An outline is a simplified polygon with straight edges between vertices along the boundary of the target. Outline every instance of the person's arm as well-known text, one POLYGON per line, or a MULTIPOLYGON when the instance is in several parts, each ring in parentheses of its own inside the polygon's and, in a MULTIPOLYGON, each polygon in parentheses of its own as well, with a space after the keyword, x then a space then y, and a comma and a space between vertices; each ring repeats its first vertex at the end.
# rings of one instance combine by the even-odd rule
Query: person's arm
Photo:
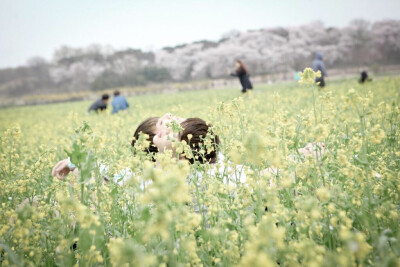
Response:
MULTIPOLYGON (((129 169, 127 168, 119 171, 112 176, 107 176, 106 173, 108 172, 108 168, 109 167, 104 164, 100 163, 98 163, 100 173, 103 178, 107 182, 111 180, 116 183, 120 185, 123 185, 127 180, 133 176, 133 172, 129 169)), ((78 169, 70 160, 70 158, 69 158, 59 161, 52 170, 52 176, 54 176, 61 180, 64 180, 67 175, 72 171, 75 175, 77 175, 79 170, 78 169)))
POLYGON ((127 101, 125 97, 126 108, 127 107, 128 108, 129 107, 129 103, 127 101))
POLYGON ((68 158, 58 162, 53 168, 52 171, 52 176, 54 176, 61 180, 65 179, 65 178, 71 171, 75 174, 77 174, 78 170, 74 164, 72 162, 71 164, 70 158, 68 158))

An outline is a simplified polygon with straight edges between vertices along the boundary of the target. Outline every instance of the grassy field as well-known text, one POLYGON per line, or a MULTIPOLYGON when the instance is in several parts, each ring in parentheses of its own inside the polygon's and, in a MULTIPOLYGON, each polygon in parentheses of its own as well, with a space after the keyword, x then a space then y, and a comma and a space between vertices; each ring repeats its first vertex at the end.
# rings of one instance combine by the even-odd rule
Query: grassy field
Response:
POLYGON ((259 86, 251 94, 242 95, 238 88, 140 96, 128 99, 131 106, 130 111, 114 115, 107 113, 86 115, 89 102, 79 102, 7 108, 0 109, 1 144, 0 149, 0 265, 91 266, 181 266, 185 265, 224 266, 367 266, 400 266, 400 110, 400 77, 384 77, 365 85, 360 85, 354 80, 331 81, 325 89, 291 83, 259 86), (211 123, 221 140, 220 151, 225 157, 226 172, 213 176, 207 171, 214 166, 196 164, 189 166, 187 162, 173 160, 168 154, 158 155, 159 165, 156 169, 153 163, 143 155, 133 156, 130 144, 134 132, 139 123, 149 116, 160 116, 168 112, 184 117, 200 117, 211 123), (51 169, 58 161, 67 157, 67 152, 81 157, 78 165, 84 170, 77 176, 69 175, 66 182, 51 177, 51 169), (136 174, 122 187, 113 182, 103 184, 99 162, 108 166, 107 172, 111 174, 127 168, 136 174), (322 158, 300 157, 297 150, 310 142, 325 142, 327 150, 322 158), (242 165, 247 177, 246 183, 235 182, 223 183, 225 178, 234 176, 242 165), (275 175, 262 171, 269 167, 279 168, 279 173, 275 175), (144 188, 142 184, 150 179, 152 184, 144 188))

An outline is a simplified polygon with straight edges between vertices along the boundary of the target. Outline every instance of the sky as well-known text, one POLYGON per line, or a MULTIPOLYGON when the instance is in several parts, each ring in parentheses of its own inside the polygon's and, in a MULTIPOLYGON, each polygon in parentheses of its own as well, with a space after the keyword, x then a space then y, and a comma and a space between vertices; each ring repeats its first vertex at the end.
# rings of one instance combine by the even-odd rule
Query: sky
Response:
POLYGON ((109 45, 115 49, 138 48, 147 51, 203 39, 218 40, 225 33, 234 29, 242 31, 279 26, 296 26, 320 20, 327 26, 343 27, 352 20, 358 18, 374 21, 385 19, 400 19, 400 0, 263 0, 184 0, 19 0, 0 0, 0 68, 17 66, 25 64, 29 58, 39 56, 51 61, 54 50, 64 45, 75 47, 86 47, 92 44, 109 45))

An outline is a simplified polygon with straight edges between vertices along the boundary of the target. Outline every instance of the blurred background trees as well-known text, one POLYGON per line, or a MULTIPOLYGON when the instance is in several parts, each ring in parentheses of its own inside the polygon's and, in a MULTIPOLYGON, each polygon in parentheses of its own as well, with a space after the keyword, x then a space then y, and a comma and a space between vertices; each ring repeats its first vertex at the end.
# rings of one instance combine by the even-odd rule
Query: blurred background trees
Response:
POLYGON ((49 61, 39 57, 29 59, 24 67, 0 69, 0 96, 11 97, 44 92, 48 93, 85 91, 90 90, 95 91, 126 86, 138 86, 169 81, 189 81, 195 79, 210 79, 227 77, 226 68, 233 68, 235 59, 241 59, 246 63, 252 75, 295 72, 310 65, 316 51, 322 51, 327 68, 360 67, 369 67, 377 71, 381 65, 400 64, 400 20, 386 20, 373 23, 363 20, 353 20, 347 27, 341 28, 326 27, 320 21, 297 27, 282 27, 254 30, 243 32, 232 30, 222 35, 219 41, 204 40, 165 48, 151 52, 146 52, 136 49, 115 50, 111 47, 97 44, 84 48, 61 47, 54 52, 53 58, 49 61))

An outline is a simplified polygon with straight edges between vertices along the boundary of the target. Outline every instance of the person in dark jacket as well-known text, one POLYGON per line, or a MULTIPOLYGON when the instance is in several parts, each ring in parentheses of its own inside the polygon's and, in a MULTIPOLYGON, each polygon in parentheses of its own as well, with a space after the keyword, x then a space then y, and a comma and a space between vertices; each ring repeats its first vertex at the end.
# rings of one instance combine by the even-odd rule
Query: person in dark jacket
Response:
POLYGON ((317 77, 315 82, 321 87, 324 87, 325 85, 325 79, 324 79, 327 75, 324 63, 322 58, 322 54, 318 52, 317 52, 314 60, 312 64, 312 67, 315 72, 320 71, 321 73, 321 77, 318 78, 317 77))
POLYGON ((363 83, 368 82, 373 80, 370 78, 369 78, 367 71, 363 70, 361 73, 361 77, 359 81, 361 83, 363 83))
POLYGON ((98 111, 102 111, 106 109, 109 101, 109 95, 107 94, 103 94, 101 99, 99 99, 96 101, 89 107, 88 112, 89 114, 92 111, 96 111, 94 112, 98 113, 98 111))
POLYGON ((236 68, 235 72, 229 74, 232 76, 234 76, 238 77, 242 86, 242 93, 246 93, 247 89, 253 89, 253 87, 249 79, 249 75, 247 70, 243 63, 239 60, 236 60, 236 68))

